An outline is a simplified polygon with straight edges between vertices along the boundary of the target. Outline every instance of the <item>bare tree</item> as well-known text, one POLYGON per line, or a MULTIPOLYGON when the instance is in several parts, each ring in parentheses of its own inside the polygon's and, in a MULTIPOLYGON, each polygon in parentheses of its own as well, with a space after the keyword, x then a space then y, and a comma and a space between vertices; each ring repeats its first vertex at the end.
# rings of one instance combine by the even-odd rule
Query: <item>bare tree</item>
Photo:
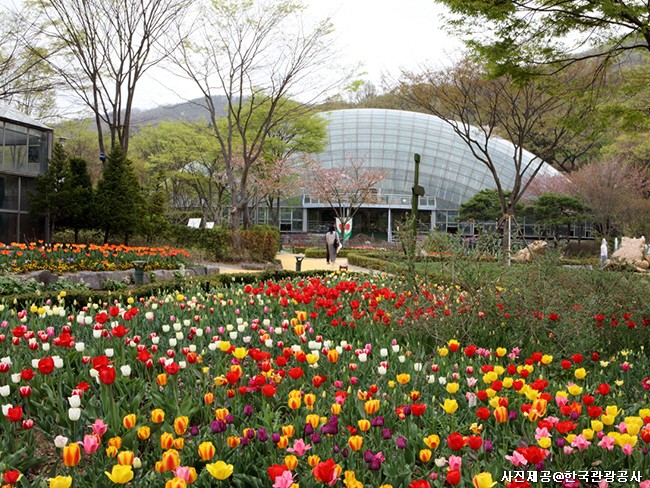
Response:
POLYGON ((93 113, 97 129, 100 152, 106 153, 119 144, 124 151, 128 151, 131 117, 136 87, 147 70, 165 58, 174 47, 169 41, 168 31, 183 18, 191 0, 34 0, 39 16, 45 19, 38 40, 48 43, 49 61, 52 67, 74 93, 93 113), (109 141, 103 133, 107 126, 109 134, 109 141))
POLYGON ((572 193, 580 198, 590 210, 594 226, 599 235, 607 238, 620 233, 627 235, 641 235, 649 231, 648 218, 650 214, 650 169, 642 165, 635 165, 624 160, 611 158, 586 164, 570 175, 572 186, 572 193))
POLYGON ((586 118, 595 107, 590 103, 579 103, 576 73, 565 71, 553 78, 539 78, 517 83, 508 76, 488 78, 481 66, 469 61, 464 61, 448 69, 439 71, 425 71, 419 74, 404 73, 403 79, 398 88, 399 93, 415 107, 439 117, 465 142, 475 158, 489 170, 496 186, 504 218, 504 247, 508 265, 510 258, 510 224, 517 203, 547 161, 554 161, 561 147, 570 147, 578 136, 591 129, 577 122, 586 118), (505 183, 510 178, 500 172, 500 166, 494 156, 500 151, 498 139, 505 139, 512 144, 511 164, 506 172, 512 174, 512 184, 507 187, 505 183), (525 147, 535 147, 536 154, 526 152, 525 147))
POLYGON ((331 27, 328 21, 320 22, 311 29, 304 26, 299 15, 301 7, 292 0, 265 0, 253 2, 242 0, 224 0, 212 2, 197 22, 196 36, 193 43, 185 43, 177 62, 187 77, 195 83, 203 95, 202 104, 209 114, 212 128, 221 148, 231 197, 231 226, 235 229, 248 226, 249 180, 252 167, 261 159, 267 139, 277 126, 306 112, 311 101, 318 99, 321 94, 339 83, 341 77, 328 83, 322 73, 324 68, 332 66, 331 27), (225 122, 218 120, 221 107, 215 106, 215 95, 226 95, 225 122), (308 100, 303 104, 290 103, 292 98, 300 94, 308 100), (235 163, 238 158, 243 162, 240 168, 235 163))
POLYGON ((54 90, 57 86, 48 67, 47 62, 43 59, 48 55, 43 50, 30 47, 27 40, 33 27, 25 18, 23 13, 10 11, 6 8, 0 7, 0 37, 3 41, 0 45, 0 100, 10 104, 23 113, 42 120, 52 116, 55 108, 54 90))
POLYGON ((327 203, 332 209, 344 229, 362 206, 377 201, 377 185, 387 177, 387 171, 373 168, 363 159, 348 158, 345 164, 326 167, 320 162, 311 158, 305 158, 306 170, 303 175, 303 188, 311 197, 327 203))

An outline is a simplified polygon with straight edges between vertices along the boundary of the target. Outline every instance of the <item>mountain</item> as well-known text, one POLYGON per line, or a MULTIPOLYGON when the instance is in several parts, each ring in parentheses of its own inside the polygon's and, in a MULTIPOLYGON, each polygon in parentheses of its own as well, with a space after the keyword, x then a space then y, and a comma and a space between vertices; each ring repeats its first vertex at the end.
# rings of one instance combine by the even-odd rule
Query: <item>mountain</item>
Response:
MULTIPOLYGON (((204 105, 205 102, 203 98, 198 98, 190 101, 169 105, 165 105, 146 110, 134 109, 131 118, 131 125, 135 128, 150 125, 155 125, 164 121, 181 121, 198 122, 203 121, 208 122, 209 118, 209 114, 204 105)), ((217 109, 217 117, 222 117, 226 115, 227 98, 224 96, 213 96, 214 105, 217 109)))

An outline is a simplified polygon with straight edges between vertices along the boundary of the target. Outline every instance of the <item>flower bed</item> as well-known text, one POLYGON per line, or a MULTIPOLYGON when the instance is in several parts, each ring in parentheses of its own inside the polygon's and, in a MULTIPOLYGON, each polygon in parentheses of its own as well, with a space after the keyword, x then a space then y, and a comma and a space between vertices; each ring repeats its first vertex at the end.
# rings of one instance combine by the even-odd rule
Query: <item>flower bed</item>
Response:
POLYGON ((133 261, 146 261, 145 269, 176 269, 181 265, 186 263, 185 258, 190 257, 185 250, 166 247, 131 247, 122 245, 66 244, 46 244, 42 242, 33 242, 29 244, 13 243, 7 246, 0 243, 0 270, 18 274, 41 270, 48 270, 56 274, 72 273, 78 271, 107 271, 122 270, 133 268, 133 261))
MULTIPOLYGON (((477 312, 468 296, 453 286, 405 290, 398 281, 356 281, 341 273, 329 277, 238 285, 210 294, 194 289, 146 299, 92 303, 74 310, 62 292, 57 300, 18 311, 0 304, 1 460, 7 486, 87 487, 130 483, 134 487, 231 486, 251 487, 332 486, 360 487, 497 486, 648 486, 650 417, 648 361, 642 348, 604 357, 598 351, 559 358, 521 344, 508 344, 488 332, 499 324, 485 323, 485 335, 462 343, 453 338, 428 346, 407 324, 411 321, 452 321, 477 312)), ((598 330, 598 319, 583 325, 598 330)))

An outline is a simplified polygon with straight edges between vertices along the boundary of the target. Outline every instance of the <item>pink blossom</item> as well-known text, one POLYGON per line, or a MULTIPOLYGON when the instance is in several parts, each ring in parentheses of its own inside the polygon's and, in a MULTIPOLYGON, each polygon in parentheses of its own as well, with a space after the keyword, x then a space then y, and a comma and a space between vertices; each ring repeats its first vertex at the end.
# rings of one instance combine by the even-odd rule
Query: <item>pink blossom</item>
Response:
POLYGON ((85 454, 90 455, 97 451, 100 445, 100 441, 99 436, 95 434, 85 435, 83 441, 77 441, 83 448, 85 454))
POLYGON ((88 427, 94 432, 92 433, 96 435, 100 438, 105 434, 108 428, 108 425, 104 423, 102 419, 96 419, 94 423, 88 427))
POLYGON ((178 466, 173 472, 174 476, 178 478, 180 478, 189 483, 192 478, 192 473, 189 467, 185 466, 178 466))
POLYGON ((476 384, 478 381, 478 379, 474 377, 468 377, 467 379, 466 377, 467 384, 469 388, 473 388, 476 384))
POLYGON ((568 399, 567 397, 558 395, 559 396, 555 396, 555 400, 556 404, 558 407, 562 407, 568 404, 568 399))
POLYGON ((616 427, 619 431, 621 433, 626 433, 627 431, 627 427, 625 423, 626 422, 620 422, 616 427))
POLYGON ((633 451, 633 447, 631 444, 627 443, 622 448, 623 453, 627 456, 629 456, 631 455, 633 451))
POLYGON ((602 438, 598 444, 599 447, 602 447, 607 449, 610 451, 612 451, 614 447, 615 441, 614 437, 606 436, 602 438))
POLYGON ((550 433, 546 427, 542 428, 537 427, 536 430, 535 439, 538 440, 542 438, 545 438, 550 437, 550 433))
POLYGON ((581 435, 576 436, 571 443, 572 448, 573 447, 577 447, 580 451, 586 450, 585 449, 591 445, 591 442, 586 439, 583 434, 579 434, 581 435))
POLYGON ((515 467, 519 467, 527 464, 528 462, 524 456, 520 453, 517 451, 513 451, 513 452, 512 456, 506 455, 505 458, 510 461, 512 462, 515 467))
POLYGON ((293 474, 287 470, 282 473, 281 475, 277 476, 274 482, 273 488, 290 488, 294 482, 293 478, 293 474))
POLYGON ((342 388, 343 384, 344 383, 340 380, 337 380, 333 382, 334 386, 334 387, 338 389, 342 388))
POLYGON ((452 470, 459 470, 461 469, 462 461, 462 457, 453 455, 449 457, 448 461, 449 469, 452 470))
POLYGON ((640 488, 650 488, 650 480, 648 480, 640 482, 639 487, 640 488))
POLYGON ((294 444, 292 448, 287 448, 287 451, 292 453, 300 457, 304 455, 312 446, 309 444, 305 444, 303 439, 299 438, 294 440, 294 444))
POLYGON ((609 483, 607 481, 603 480, 600 480, 598 484, 598 488, 607 488, 609 487, 609 483))
POLYGON ((566 446, 566 444, 563 448, 563 451, 565 455, 569 455, 573 453, 575 450, 570 446, 566 446))

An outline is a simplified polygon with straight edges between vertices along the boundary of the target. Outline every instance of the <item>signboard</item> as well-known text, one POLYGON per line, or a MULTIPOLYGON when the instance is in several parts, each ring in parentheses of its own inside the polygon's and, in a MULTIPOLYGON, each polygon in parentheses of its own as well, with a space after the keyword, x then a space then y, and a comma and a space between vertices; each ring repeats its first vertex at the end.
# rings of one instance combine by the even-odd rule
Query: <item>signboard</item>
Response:
POLYGON ((191 228, 199 228, 201 223, 202 218, 190 218, 188 221, 188 222, 187 226, 191 228))
POLYGON ((344 229, 340 219, 336 217, 336 227, 337 231, 342 237, 342 241, 346 241, 351 238, 352 232, 352 219, 349 219, 346 223, 344 229))
POLYGON ((213 229, 214 227, 214 222, 206 222, 205 224, 205 228, 208 229, 213 229))

